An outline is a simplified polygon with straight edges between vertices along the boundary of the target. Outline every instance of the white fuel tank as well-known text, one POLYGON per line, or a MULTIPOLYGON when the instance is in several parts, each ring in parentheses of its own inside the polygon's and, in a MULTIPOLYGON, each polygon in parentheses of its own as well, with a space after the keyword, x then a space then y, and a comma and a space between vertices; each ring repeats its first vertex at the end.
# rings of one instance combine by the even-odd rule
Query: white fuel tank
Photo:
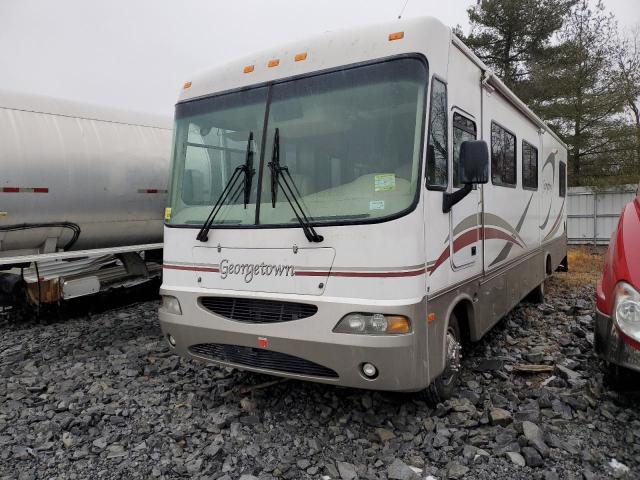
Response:
POLYGON ((162 242, 163 209, 165 205, 172 135, 171 119, 99 107, 44 97, 0 91, 0 257, 53 252, 64 249, 81 250, 162 242))

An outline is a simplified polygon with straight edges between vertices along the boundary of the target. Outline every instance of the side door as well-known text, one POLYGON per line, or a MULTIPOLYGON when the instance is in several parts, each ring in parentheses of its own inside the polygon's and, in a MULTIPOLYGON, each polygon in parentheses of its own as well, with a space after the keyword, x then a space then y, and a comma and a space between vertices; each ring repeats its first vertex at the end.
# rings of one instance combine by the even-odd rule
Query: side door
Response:
MULTIPOLYGON (((450 94, 449 98, 451 107, 449 116, 450 146, 450 180, 447 191, 453 192, 463 187, 458 180, 460 148, 464 141, 480 139, 482 135, 482 71, 457 48, 452 48, 449 61, 450 94)), ((453 271, 464 270, 461 274, 455 276, 459 281, 482 271, 483 266, 482 223, 482 186, 477 186, 461 201, 454 206, 449 214, 449 242, 451 267, 453 271)))
MULTIPOLYGON (((450 213, 450 256, 453 269, 459 269, 468 267, 476 263, 482 254, 481 247, 481 202, 480 189, 475 185, 473 190, 460 202, 453 207, 450 213)), ((459 180, 459 162, 461 145, 465 141, 478 139, 478 123, 473 115, 454 106, 451 117, 452 146, 451 150, 452 162, 452 192, 463 187, 459 180)))

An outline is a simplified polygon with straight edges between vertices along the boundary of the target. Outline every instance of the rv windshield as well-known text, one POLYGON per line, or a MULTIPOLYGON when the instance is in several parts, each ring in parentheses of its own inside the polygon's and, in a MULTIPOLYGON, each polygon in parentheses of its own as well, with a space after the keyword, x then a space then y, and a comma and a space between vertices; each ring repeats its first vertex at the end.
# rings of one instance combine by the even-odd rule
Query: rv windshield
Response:
POLYGON ((242 191, 230 198, 215 219, 213 227, 224 225, 297 225, 298 221, 282 192, 277 193, 275 207, 272 203, 271 172, 268 164, 272 159, 276 127, 279 132, 279 164, 288 169, 302 205, 312 222, 319 224, 365 221, 398 214, 411 207, 417 196, 427 74, 425 63, 415 58, 402 58, 278 83, 268 86, 182 103, 176 108, 176 127, 169 225, 201 225, 237 166, 244 163, 249 132, 255 132, 253 146, 256 171, 246 209, 242 191))

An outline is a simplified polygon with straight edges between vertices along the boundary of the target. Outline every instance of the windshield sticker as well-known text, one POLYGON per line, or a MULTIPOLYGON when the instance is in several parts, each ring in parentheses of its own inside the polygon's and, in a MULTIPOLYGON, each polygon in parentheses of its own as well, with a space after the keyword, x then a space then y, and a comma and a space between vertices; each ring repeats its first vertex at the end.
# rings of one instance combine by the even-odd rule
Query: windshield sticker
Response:
POLYGON ((167 221, 171 219, 172 209, 168 207, 166 209, 165 207, 164 219, 167 221))
POLYGON ((374 201, 370 201, 369 208, 369 210, 384 210, 385 206, 385 201, 383 200, 372 200, 374 201))
POLYGON ((375 175, 374 184, 374 188, 375 192, 395 190, 396 182, 395 174, 391 173, 392 174, 383 174, 375 175))

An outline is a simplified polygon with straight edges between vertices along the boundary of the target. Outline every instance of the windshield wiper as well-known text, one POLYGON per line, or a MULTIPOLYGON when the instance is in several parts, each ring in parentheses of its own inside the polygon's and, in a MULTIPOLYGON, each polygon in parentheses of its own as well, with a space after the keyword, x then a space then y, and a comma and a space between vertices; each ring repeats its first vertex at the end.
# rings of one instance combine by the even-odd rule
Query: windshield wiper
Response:
POLYGON ((287 166, 280 165, 280 149, 279 128, 275 128, 274 143, 271 162, 268 165, 271 171, 271 191, 272 207, 275 208, 277 199, 278 187, 279 185, 284 195, 291 207, 307 239, 311 242, 319 243, 323 241, 324 237, 316 232, 298 199, 301 195, 291 175, 287 166))
POLYGON ((250 131, 247 143, 247 149, 244 164, 236 167, 232 175, 215 203, 202 227, 195 238, 199 241, 204 242, 208 242, 208 234, 217 215, 225 204, 226 201, 230 196, 232 204, 236 200, 243 187, 242 183, 235 187, 242 175, 244 175, 244 208, 246 209, 249 202, 252 179, 255 172, 253 165, 253 157, 254 153, 252 148, 253 138, 253 132, 250 131))

